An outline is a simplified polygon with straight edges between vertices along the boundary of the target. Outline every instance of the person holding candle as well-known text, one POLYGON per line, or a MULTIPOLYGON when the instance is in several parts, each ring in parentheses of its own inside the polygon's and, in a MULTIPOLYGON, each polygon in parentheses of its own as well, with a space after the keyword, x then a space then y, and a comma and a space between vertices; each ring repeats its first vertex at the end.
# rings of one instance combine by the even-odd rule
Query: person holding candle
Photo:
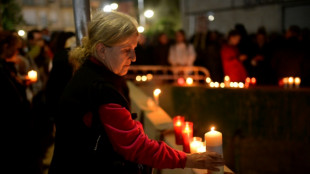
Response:
POLYGON ((152 140, 147 137, 140 122, 134 120, 134 116, 130 112, 130 102, 128 94, 128 89, 123 77, 127 72, 130 64, 136 60, 134 49, 137 45, 139 35, 137 29, 137 22, 131 17, 122 13, 116 12, 104 13, 106 12, 97 12, 89 24, 88 36, 84 38, 83 44, 70 52, 70 57, 79 60, 84 60, 66 87, 59 103, 59 113, 56 118, 56 125, 55 148, 49 174, 60 173, 104 173, 107 171, 112 171, 109 173, 151 173, 150 168, 180 168, 191 167, 215 170, 217 165, 223 165, 222 158, 215 153, 188 154, 174 149, 162 142, 152 140))
POLYGON ((18 50, 20 43, 20 39, 18 35, 9 31, 0 31, 0 103, 1 127, 1 142, 0 159, 2 162, 0 172, 3 173, 11 172, 9 173, 38 173, 38 168, 39 168, 35 154, 35 145, 33 120, 30 114, 31 112, 31 106, 26 95, 26 87, 22 80, 18 76, 14 64, 14 60, 16 60, 18 55, 18 50))

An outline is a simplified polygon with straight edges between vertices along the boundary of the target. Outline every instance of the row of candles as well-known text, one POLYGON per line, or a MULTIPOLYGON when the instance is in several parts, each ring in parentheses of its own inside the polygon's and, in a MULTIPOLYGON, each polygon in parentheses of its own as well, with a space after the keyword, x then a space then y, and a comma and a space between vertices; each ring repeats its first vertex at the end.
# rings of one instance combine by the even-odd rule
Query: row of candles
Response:
MULTIPOLYGON (((175 116, 173 119, 174 130, 175 136, 175 143, 178 145, 183 145, 183 151, 187 153, 200 153, 208 151, 209 152, 215 152, 223 156, 222 143, 222 133, 218 131, 217 132, 213 126, 210 131, 205 133, 204 137, 205 141, 203 142, 201 137, 193 137, 193 122, 185 121, 185 120, 184 116, 175 116)), ((207 172, 210 174, 224 174, 224 167, 222 166, 217 166, 220 170, 216 172, 210 171, 207 172)))
POLYGON ((285 88, 299 88, 301 81, 300 77, 285 77, 281 79, 279 83, 279 85, 284 87, 285 88))
MULTIPOLYGON (((205 80, 208 86, 212 88, 248 88, 251 86, 255 86, 256 84, 256 78, 254 77, 251 78, 249 77, 246 78, 245 83, 241 82, 231 82, 229 76, 225 76, 224 78, 224 82, 213 82, 210 77, 207 77, 205 80)), ((190 86, 194 84, 194 79, 191 77, 183 78, 185 77, 179 77, 177 80, 177 84, 181 86, 186 86, 184 85, 190 86)), ((139 82, 144 82, 149 81, 153 79, 153 75, 151 74, 148 74, 144 75, 137 75, 136 77, 136 81, 139 82)))
POLYGON ((210 131, 205 133, 204 137, 205 141, 203 142, 201 137, 193 137, 193 122, 185 121, 185 120, 184 116, 175 116, 173 119, 174 130, 175 136, 175 143, 178 145, 183 145, 183 151, 187 153, 197 153, 209 151, 213 151, 223 155, 222 148, 222 133, 218 131, 217 132, 213 126, 210 131))

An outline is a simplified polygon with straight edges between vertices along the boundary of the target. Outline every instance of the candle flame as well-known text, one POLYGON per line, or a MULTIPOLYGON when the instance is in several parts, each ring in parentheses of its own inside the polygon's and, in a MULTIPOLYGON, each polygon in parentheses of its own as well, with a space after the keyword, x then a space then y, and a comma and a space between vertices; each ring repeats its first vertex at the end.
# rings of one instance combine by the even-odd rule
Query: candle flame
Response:
POLYGON ((162 91, 158 88, 154 90, 153 94, 156 96, 158 96, 161 92, 162 91))
POLYGON ((181 126, 181 122, 179 120, 176 124, 176 126, 181 126))
POLYGON ((211 131, 214 131, 215 129, 214 125, 212 128, 211 126, 211 131))

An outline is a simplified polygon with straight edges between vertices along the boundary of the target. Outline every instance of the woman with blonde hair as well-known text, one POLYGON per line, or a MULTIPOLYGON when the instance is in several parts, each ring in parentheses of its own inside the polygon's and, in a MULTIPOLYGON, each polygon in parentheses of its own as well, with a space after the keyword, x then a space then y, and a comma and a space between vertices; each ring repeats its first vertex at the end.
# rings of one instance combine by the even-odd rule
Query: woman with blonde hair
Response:
POLYGON ((217 170, 216 165, 223 165, 222 159, 219 155, 212 153, 192 154, 192 155, 173 149, 166 144, 162 142, 151 140, 145 135, 141 123, 134 120, 134 116, 130 112, 130 105, 127 86, 122 76, 126 74, 131 63, 136 60, 135 52, 134 50, 137 45, 139 35, 137 31, 137 22, 131 17, 122 13, 116 12, 105 13, 99 11, 93 18, 89 25, 88 37, 84 39, 84 44, 71 52, 71 56, 80 60, 81 65, 67 86, 62 96, 59 106, 59 114, 56 118, 56 127, 55 150, 52 162, 50 169, 50 173, 85 173, 89 174, 100 173, 150 173, 150 168, 180 168, 189 167, 206 168, 212 170, 217 170))

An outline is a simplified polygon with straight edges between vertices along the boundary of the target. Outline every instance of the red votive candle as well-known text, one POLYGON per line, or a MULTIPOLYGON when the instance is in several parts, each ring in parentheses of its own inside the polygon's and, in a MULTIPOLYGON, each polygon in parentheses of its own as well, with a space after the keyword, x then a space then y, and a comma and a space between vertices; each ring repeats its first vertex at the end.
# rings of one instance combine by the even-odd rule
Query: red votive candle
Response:
POLYGON ((184 125, 182 132, 183 146, 183 151, 187 153, 190 153, 190 143, 193 137, 193 122, 185 122, 184 125))
POLYGON ((184 120, 186 119, 182 116, 175 116, 173 119, 174 130, 175 134, 175 141, 177 145, 181 145, 183 144, 182 135, 182 129, 184 125, 184 120))

